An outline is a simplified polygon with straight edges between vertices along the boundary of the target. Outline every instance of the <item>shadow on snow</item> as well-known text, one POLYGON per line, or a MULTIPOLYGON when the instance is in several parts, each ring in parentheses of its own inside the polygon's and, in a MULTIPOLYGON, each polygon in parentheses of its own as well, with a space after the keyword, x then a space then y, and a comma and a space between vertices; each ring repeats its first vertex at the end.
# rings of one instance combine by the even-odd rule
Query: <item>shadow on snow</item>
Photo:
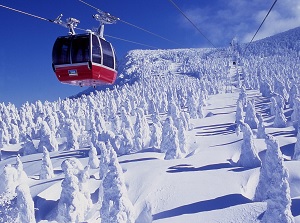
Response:
POLYGON ((222 135, 226 135, 235 133, 236 125, 235 123, 226 123, 222 124, 206 126, 202 126, 194 128, 196 129, 201 129, 202 131, 196 133, 196 136, 207 136, 222 135))
POLYGON ((241 141, 244 139, 239 139, 234 141, 221 144, 218 144, 210 146, 211 147, 216 147, 228 145, 236 143, 241 141))
POLYGON ((221 209, 227 208, 229 207, 252 202, 252 201, 245 197, 240 194, 230 194, 224 196, 209 200, 201 201, 190 204, 185 205, 161 212, 154 215, 153 216, 153 220, 155 220, 173 217, 182 215, 187 214, 191 214, 221 209))
POLYGON ((58 201, 48 200, 45 199, 38 196, 33 199, 34 201, 34 206, 39 208, 35 210, 35 216, 37 221, 44 220, 48 218, 49 213, 52 213, 56 208, 57 210, 58 201))
POLYGON ((230 163, 220 163, 216 164, 212 164, 200 167, 196 167, 198 168, 188 165, 183 165, 185 164, 173 166, 168 168, 167 173, 173 173, 188 172, 203 171, 210 170, 214 170, 226 168, 232 168, 232 164, 231 166, 230 163))
MULTIPOLYGON (((300 215, 300 199, 292 199, 291 211, 293 216, 296 217, 300 215)), ((261 213, 258 217, 258 220, 262 220, 263 216, 264 216, 265 212, 261 213)))
POLYGON ((279 136, 292 137, 296 137, 297 135, 296 131, 294 130, 290 131, 278 131, 271 133, 270 134, 275 137, 279 136))
POLYGON ((157 160, 157 158, 138 158, 140 159, 128 160, 121 161, 119 162, 120 164, 127 163, 136 162, 140 162, 150 160, 157 160))
POLYGON ((294 151, 295 143, 291 143, 280 147, 280 149, 283 155, 284 154, 286 156, 290 157, 292 158, 294 154, 294 151))
POLYGON ((197 129, 210 130, 220 128, 229 128, 229 129, 233 127, 234 125, 234 130, 236 125, 235 123, 224 123, 222 124, 207 125, 203 126, 196 127, 193 129, 197 129))
POLYGON ((292 205, 291 207, 292 215, 295 217, 300 215, 300 198, 296 199, 292 199, 292 205))
POLYGON ((209 108, 207 109, 208 111, 217 110, 223 110, 227 108, 235 108, 236 107, 235 103, 234 105, 230 105, 222 107, 213 108, 209 108))

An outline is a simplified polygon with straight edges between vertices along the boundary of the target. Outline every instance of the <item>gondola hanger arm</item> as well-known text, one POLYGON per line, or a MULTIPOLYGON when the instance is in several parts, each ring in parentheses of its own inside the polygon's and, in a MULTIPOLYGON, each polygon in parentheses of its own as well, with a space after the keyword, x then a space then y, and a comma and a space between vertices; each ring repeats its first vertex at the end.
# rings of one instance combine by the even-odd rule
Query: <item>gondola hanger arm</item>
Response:
POLYGON ((54 21, 53 19, 53 23, 55 23, 64 27, 69 28, 69 35, 74 35, 76 34, 74 29, 75 29, 80 22, 80 21, 74 18, 70 18, 66 19, 66 22, 62 21, 61 19, 63 15, 61 13, 54 21))

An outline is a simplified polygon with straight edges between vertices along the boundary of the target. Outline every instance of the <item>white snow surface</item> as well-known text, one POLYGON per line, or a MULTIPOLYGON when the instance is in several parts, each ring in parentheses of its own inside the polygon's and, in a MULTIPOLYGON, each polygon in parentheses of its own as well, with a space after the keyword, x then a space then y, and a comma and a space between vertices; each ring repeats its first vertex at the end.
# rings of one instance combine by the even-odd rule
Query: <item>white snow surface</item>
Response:
MULTIPOLYGON (((205 112, 212 112, 214 116, 191 121, 195 129, 188 132, 188 146, 190 154, 186 158, 171 160, 164 160, 164 153, 143 151, 138 153, 119 157, 119 161, 123 169, 130 200, 132 201, 137 218, 147 206, 151 206, 151 213, 153 217, 153 222, 259 222, 259 216, 266 210, 266 202, 251 202, 258 179, 259 168, 249 169, 233 166, 230 161, 238 158, 242 140, 242 136, 237 136, 234 129, 235 112, 235 103, 238 97, 238 93, 212 95, 208 101, 209 105, 205 108, 205 112)), ((41 163, 42 154, 29 155, 21 158, 26 172, 30 180, 29 184, 36 208, 40 209, 35 214, 44 221, 50 215, 60 196, 61 188, 61 182, 64 176, 60 167, 62 161, 70 156, 78 158, 85 166, 88 162, 88 156, 83 156, 82 149, 78 151, 59 151, 50 153, 55 175, 54 179, 44 180, 38 180, 41 163)), ((288 161, 287 165, 290 175, 291 194, 294 202, 299 206, 300 188, 300 174, 296 170, 300 168, 300 161, 288 161)), ((97 190, 99 183, 98 171, 91 169, 90 188, 92 194, 97 190)), ((259 152, 265 151, 266 147, 264 141, 258 139, 254 141, 259 152)), ((92 215, 90 222, 95 222, 100 211, 96 209, 92 215)), ((14 162, 14 158, 4 160, 0 164, 1 169, 5 164, 14 162)), ((289 131, 289 128, 281 129, 268 128, 269 132, 284 131, 289 131)), ((258 93, 250 90, 249 94, 253 95, 258 93)))
MULTIPOLYGON (((140 223, 155 222, 170 222, 174 223, 191 222, 229 222, 260 222, 267 207, 267 202, 256 202, 252 201, 259 177, 259 168, 245 168, 237 165, 241 149, 243 134, 236 134, 236 107, 240 89, 233 87, 231 93, 225 93, 225 85, 218 88, 219 92, 209 95, 206 101, 206 106, 202 106, 204 117, 190 120, 190 125, 186 132, 186 148, 187 152, 177 159, 165 160, 165 154, 156 149, 145 149, 132 154, 117 157, 123 171, 129 198, 133 205, 136 222, 140 223)), ((226 67, 230 60, 225 58, 226 49, 215 50, 209 49, 198 50, 186 49, 187 50, 135 51, 129 52, 123 73, 125 79, 131 76, 143 77, 141 81, 147 81, 147 77, 154 75, 158 78, 164 79, 167 75, 179 76, 183 78, 195 78, 189 76, 200 76, 213 70, 220 72, 222 77, 227 77, 223 72, 229 67, 219 69, 216 65, 222 64, 226 67), (201 63, 196 61, 197 57, 201 63)), ((89 146, 85 147, 83 141, 77 142, 82 146, 75 150, 66 150, 67 140, 61 126, 54 126, 60 134, 56 135, 59 150, 49 152, 54 172, 54 178, 39 180, 40 169, 42 162, 42 153, 37 153, 21 157, 23 168, 28 176, 28 183, 36 210, 35 215, 37 222, 55 222, 57 208, 62 190, 61 183, 65 176, 61 168, 61 163, 68 158, 77 158, 83 166, 87 166, 89 162, 89 146)), ((267 132, 277 138, 284 158, 284 166, 288 169, 290 192, 292 200, 292 213, 296 222, 300 223, 300 160, 292 160, 296 135, 295 127, 291 124, 281 128, 273 127, 274 117, 268 113, 270 98, 261 96, 260 90, 247 88, 247 98, 255 100, 256 111, 263 115, 267 132)), ((293 53, 300 49, 299 39, 300 33, 300 28, 253 43, 244 59, 245 72, 253 69, 252 65, 258 61, 266 66, 260 71, 255 72, 267 73, 269 67, 276 66, 275 62, 279 57, 288 68, 291 63, 295 73, 300 71, 299 66, 299 53, 293 53), (281 46, 282 39, 286 40, 286 45, 281 46), (291 58, 288 62, 285 58, 291 58), (292 58, 291 54, 297 58, 292 58)), ((99 222, 100 214, 100 207, 98 203, 98 189, 100 184, 99 168, 89 169, 88 187, 93 204, 85 218, 86 222, 99 222)), ((23 144, 14 142, 14 144, 5 144, 2 150, 2 161, 0 161, 0 175, 5 165, 15 163, 16 157, 23 144)), ((266 147, 265 140, 255 138, 257 129, 253 129, 254 141, 256 151, 263 163, 266 147)), ((284 115, 290 120, 292 110, 288 105, 284 110, 284 115)), ((167 112, 159 112, 160 118, 165 121, 167 112)), ((110 130, 112 125, 105 116, 106 127, 110 130)), ((146 114, 147 122, 152 125, 151 114, 146 114)), ((130 116, 133 124, 136 119, 136 113, 130 116)), ((252 88, 255 84, 245 78, 245 85, 249 82, 252 88)), ((39 141, 36 137, 33 142, 37 149, 39 141)))

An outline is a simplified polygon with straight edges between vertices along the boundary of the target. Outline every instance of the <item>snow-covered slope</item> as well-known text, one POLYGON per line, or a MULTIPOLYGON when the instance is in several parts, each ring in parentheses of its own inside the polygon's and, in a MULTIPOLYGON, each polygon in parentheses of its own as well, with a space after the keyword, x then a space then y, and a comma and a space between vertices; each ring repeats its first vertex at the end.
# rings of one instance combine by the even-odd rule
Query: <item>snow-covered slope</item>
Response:
MULTIPOLYGON (((211 75, 216 73, 219 75, 227 75, 227 68, 232 60, 232 51, 227 48, 187 49, 161 50, 131 50, 125 57, 121 59, 119 66, 119 76, 116 83, 119 87, 127 83, 132 83, 138 79, 150 75, 164 75, 170 71, 177 71, 183 74, 195 76, 197 77, 207 73, 211 75)), ((256 69, 273 69, 267 64, 280 63, 285 64, 286 74, 299 70, 300 32, 300 27, 254 42, 250 45, 246 44, 240 44, 238 50, 240 57, 241 63, 246 65, 244 68, 246 73, 257 72, 256 69)), ((73 97, 77 97, 83 94, 88 94, 97 90, 104 90, 108 88, 112 89, 111 84, 94 88, 90 88, 73 97)))
MULTIPOLYGON (((31 207, 25 189, 23 199, 16 198, 13 189, 19 184, 28 184, 34 203, 36 221, 71 221, 98 222, 102 219, 111 219, 115 222, 129 222, 133 218, 139 223, 156 222, 260 222, 263 218, 266 210, 270 211, 270 200, 274 210, 285 202, 292 213, 296 222, 300 222, 300 161, 293 158, 299 120, 300 102, 298 95, 299 51, 300 28, 284 33, 255 42, 245 50, 246 44, 239 47, 240 60, 238 65, 232 64, 232 51, 224 49, 137 50, 129 52, 120 73, 120 85, 101 91, 97 91, 75 98, 43 103, 39 101, 33 104, 26 103, 19 110, 12 104, 0 104, 0 145, 2 149, 2 161, 0 161, 1 189, 5 196, 1 198, 0 218, 17 221, 26 217, 31 207), (284 197, 271 195, 281 190, 268 191, 269 201, 253 201, 260 174, 260 167, 243 167, 239 161, 242 146, 248 145, 254 148, 263 165, 267 165, 265 159, 268 139, 259 138, 258 129, 251 130, 250 139, 245 139, 247 119, 237 119, 236 115, 238 99, 243 110, 248 101, 253 101, 254 112, 261 115, 266 133, 273 136, 278 140, 281 152, 277 152, 279 161, 287 168, 289 175, 288 180, 289 190, 284 191, 284 197), (101 168, 84 168, 96 158, 89 158, 89 151, 94 145, 97 149, 101 168), (232 79, 241 76, 246 92, 230 85, 232 79), (43 162, 43 177, 45 172, 52 171, 55 176, 49 179, 40 179, 40 171, 43 162), (49 165, 48 155, 40 153, 45 149, 49 150, 53 170, 49 165), (235 75, 238 66, 241 74, 235 75), (13 194, 7 194, 8 187, 13 194), (118 153, 118 164, 115 157, 118 153), (289 198, 292 205, 290 209, 289 198), (21 157, 15 157, 19 153, 21 157)), ((283 170, 278 167, 274 169, 277 178, 283 170)), ((275 223, 278 216, 274 216, 275 223)))

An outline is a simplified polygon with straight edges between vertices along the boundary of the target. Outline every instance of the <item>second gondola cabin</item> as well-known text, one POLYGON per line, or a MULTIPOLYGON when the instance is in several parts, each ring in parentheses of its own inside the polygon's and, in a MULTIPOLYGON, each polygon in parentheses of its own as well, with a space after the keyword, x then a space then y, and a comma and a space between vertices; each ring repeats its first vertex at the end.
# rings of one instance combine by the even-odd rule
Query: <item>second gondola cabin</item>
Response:
POLYGON ((116 65, 116 57, 114 49, 111 44, 103 38, 90 32, 89 33, 64 36, 58 37, 54 44, 52 54, 52 62, 53 69, 59 81, 66 84, 82 86, 93 86, 105 84, 113 84, 115 81, 117 76, 116 65))

